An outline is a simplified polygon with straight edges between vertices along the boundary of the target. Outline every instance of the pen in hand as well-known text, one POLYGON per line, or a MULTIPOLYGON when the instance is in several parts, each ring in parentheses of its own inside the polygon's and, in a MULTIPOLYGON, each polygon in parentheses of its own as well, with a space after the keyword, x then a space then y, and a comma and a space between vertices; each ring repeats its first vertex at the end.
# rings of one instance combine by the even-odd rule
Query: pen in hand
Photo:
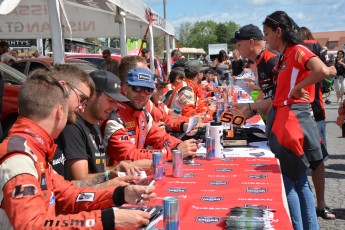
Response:
MULTIPOLYGON (((142 193, 138 199, 137 200, 136 204, 139 204, 140 202, 144 197, 145 193, 142 193)), ((146 190, 147 191, 152 187, 155 182, 155 180, 152 180, 149 184, 146 190)))

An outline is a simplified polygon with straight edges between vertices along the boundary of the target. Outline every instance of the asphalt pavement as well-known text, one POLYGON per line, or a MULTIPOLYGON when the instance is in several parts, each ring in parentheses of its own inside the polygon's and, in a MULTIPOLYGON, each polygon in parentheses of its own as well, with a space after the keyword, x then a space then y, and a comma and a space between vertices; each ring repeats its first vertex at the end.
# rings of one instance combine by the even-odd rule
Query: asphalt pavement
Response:
MULTIPOLYGON (((341 130, 339 126, 337 126, 335 122, 338 114, 338 110, 339 104, 336 103, 336 98, 333 90, 329 99, 332 103, 328 105, 325 105, 326 115, 326 135, 327 147, 329 154, 329 159, 325 163, 325 181, 326 185, 325 194, 325 199, 328 206, 333 209, 337 219, 335 220, 325 220, 320 217, 318 218, 320 226, 320 229, 335 230, 345 230, 345 138, 341 138, 341 130)), ((312 181, 309 175, 309 181, 312 187, 313 187, 312 181)))

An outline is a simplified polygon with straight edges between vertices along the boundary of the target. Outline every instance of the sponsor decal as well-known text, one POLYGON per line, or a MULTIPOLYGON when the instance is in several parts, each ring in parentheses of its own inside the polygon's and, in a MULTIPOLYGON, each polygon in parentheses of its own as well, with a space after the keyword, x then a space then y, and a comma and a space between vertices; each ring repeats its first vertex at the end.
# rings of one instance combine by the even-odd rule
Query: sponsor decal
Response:
POLYGON ((296 53, 295 60, 297 60, 301 65, 302 63, 303 58, 305 55, 304 51, 303 51, 299 49, 298 49, 296 53))
POLYGON ((209 183, 210 185, 219 186, 227 185, 229 182, 224 180, 211 180, 213 181, 209 181, 209 183))
POLYGON ((252 164, 249 166, 256 167, 265 167, 268 165, 266 164, 252 164))
POLYGON ((219 172, 232 172, 232 169, 230 168, 217 168, 216 171, 219 172))
POLYGON ((202 166, 202 163, 185 163, 189 166, 202 166))
POLYGON ((176 187, 172 188, 168 188, 167 191, 167 192, 176 193, 183 193, 188 191, 188 189, 187 188, 183 188, 176 187))
POLYGON ((96 159, 96 163, 95 161, 96 164, 100 164, 100 159, 96 159))
POLYGON ((143 134, 141 135, 140 146, 144 146, 145 142, 146 139, 144 138, 146 137, 145 134, 143 134))
POLYGON ((194 178, 196 175, 197 174, 187 173, 185 174, 183 174, 182 178, 194 178))
POLYGON ((76 201, 77 202, 92 202, 94 201, 95 193, 85 192, 84 193, 80 193, 77 198, 76 201))
POLYGON ((251 187, 247 187, 246 190, 248 193, 259 194, 263 193, 267 193, 268 192, 268 188, 259 188, 251 187))
POLYGON ((259 174, 257 175, 251 174, 247 176, 252 179, 263 179, 268 177, 268 175, 266 174, 259 174))
POLYGON ((163 144, 164 147, 169 147, 171 143, 169 141, 165 141, 163 144))
POLYGON ((124 135, 120 137, 119 140, 120 141, 128 141, 129 140, 129 136, 128 135, 124 135))
POLYGON ((24 185, 19 185, 15 186, 15 187, 12 193, 12 197, 16 199, 18 199, 27 196, 32 196, 36 194, 37 194, 38 190, 35 185, 31 184, 22 184, 24 185))
POLYGON ((53 192, 54 191, 51 191, 51 195, 49 203, 50 206, 54 204, 55 202, 55 196, 53 192))
POLYGON ((95 219, 85 219, 87 220, 82 219, 78 219, 60 220, 49 220, 49 219, 44 221, 44 227, 66 227, 70 226, 77 227, 94 227, 96 222, 95 219))
POLYGON ((92 143, 96 150, 97 149, 98 149, 97 145, 95 141, 95 135, 91 134, 89 134, 89 137, 92 143))
POLYGON ((133 136, 137 133, 136 132, 135 130, 130 130, 132 131, 127 131, 128 136, 133 136))
POLYGON ((221 201, 225 198, 222 196, 202 196, 201 199, 202 201, 209 202, 216 202, 221 201))
POLYGON ((264 156, 266 154, 263 152, 256 152, 252 153, 250 153, 248 154, 252 156, 259 157, 264 156))
POLYGON ((41 176, 41 181, 40 186, 42 190, 47 190, 46 177, 46 173, 42 173, 41 176))
POLYGON ((149 82, 150 80, 150 75, 139 73, 138 78, 138 80, 147 81, 149 82))
POLYGON ((52 164, 53 166, 59 164, 65 165, 64 164, 64 163, 66 160, 65 156, 63 155, 65 154, 61 154, 61 156, 59 158, 55 159, 52 160, 52 164))
POLYGON ((221 218, 213 216, 197 216, 196 218, 196 222, 204 223, 209 224, 216 223, 220 222, 221 218))
POLYGON ((144 131, 146 126, 145 123, 146 122, 142 119, 141 121, 142 131, 144 131))
POLYGON ((115 90, 116 89, 120 89, 120 85, 116 83, 114 85, 115 90))

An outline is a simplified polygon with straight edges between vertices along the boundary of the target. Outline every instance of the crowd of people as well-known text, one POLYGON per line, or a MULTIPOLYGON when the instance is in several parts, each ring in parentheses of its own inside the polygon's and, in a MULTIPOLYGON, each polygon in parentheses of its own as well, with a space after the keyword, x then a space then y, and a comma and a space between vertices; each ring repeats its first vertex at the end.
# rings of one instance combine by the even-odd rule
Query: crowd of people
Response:
MULTIPOLYGON (((335 76, 334 88, 339 102, 343 102, 345 65, 343 50, 338 52, 334 65, 325 64, 322 60, 322 49, 306 27, 300 27, 284 11, 276 11, 266 17, 263 23, 263 31, 251 24, 241 27, 230 41, 237 46, 231 61, 225 51, 221 51, 211 66, 205 66, 197 60, 184 61, 178 49, 171 51, 171 63, 164 63, 172 66, 166 82, 150 70, 150 54, 148 49, 143 49, 140 56, 124 56, 119 63, 112 59, 109 51, 104 49, 102 69, 88 74, 72 65, 60 64, 49 70, 35 70, 22 85, 18 98, 19 117, 0 146, 0 225, 7 229, 36 229, 73 227, 103 229, 134 229, 149 223, 150 215, 144 211, 112 208, 127 203, 136 204, 140 196, 145 194, 139 205, 147 203, 156 196, 153 186, 132 185, 140 180, 139 172, 152 170, 152 152, 161 152, 164 161, 171 161, 174 148, 180 150, 185 158, 195 157, 199 141, 194 137, 206 123, 214 119, 216 112, 213 95, 222 89, 230 86, 237 78, 245 82, 243 86, 252 90, 253 103, 239 104, 234 105, 247 119, 258 114, 265 120, 268 143, 272 151, 279 160, 293 227, 297 229, 319 229, 317 215, 327 219, 336 219, 335 215, 325 202, 325 176, 324 161, 328 156, 325 132, 325 115, 321 87, 321 80, 335 76), (195 116, 198 123, 185 139, 176 137, 187 131, 189 120, 195 116), (316 205, 307 177, 307 171, 310 167, 316 194, 316 205), (120 177, 119 172, 125 172, 127 176, 120 177)), ((0 42, 1 59, 9 47, 6 42, 0 42)))

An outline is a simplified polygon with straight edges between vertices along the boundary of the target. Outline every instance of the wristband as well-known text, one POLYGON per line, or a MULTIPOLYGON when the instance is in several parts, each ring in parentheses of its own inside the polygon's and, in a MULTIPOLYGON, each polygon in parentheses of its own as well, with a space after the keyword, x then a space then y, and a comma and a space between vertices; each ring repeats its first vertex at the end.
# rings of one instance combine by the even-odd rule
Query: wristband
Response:
POLYGON ((109 172, 107 169, 104 173, 105 179, 105 181, 108 181, 109 179, 109 172))

